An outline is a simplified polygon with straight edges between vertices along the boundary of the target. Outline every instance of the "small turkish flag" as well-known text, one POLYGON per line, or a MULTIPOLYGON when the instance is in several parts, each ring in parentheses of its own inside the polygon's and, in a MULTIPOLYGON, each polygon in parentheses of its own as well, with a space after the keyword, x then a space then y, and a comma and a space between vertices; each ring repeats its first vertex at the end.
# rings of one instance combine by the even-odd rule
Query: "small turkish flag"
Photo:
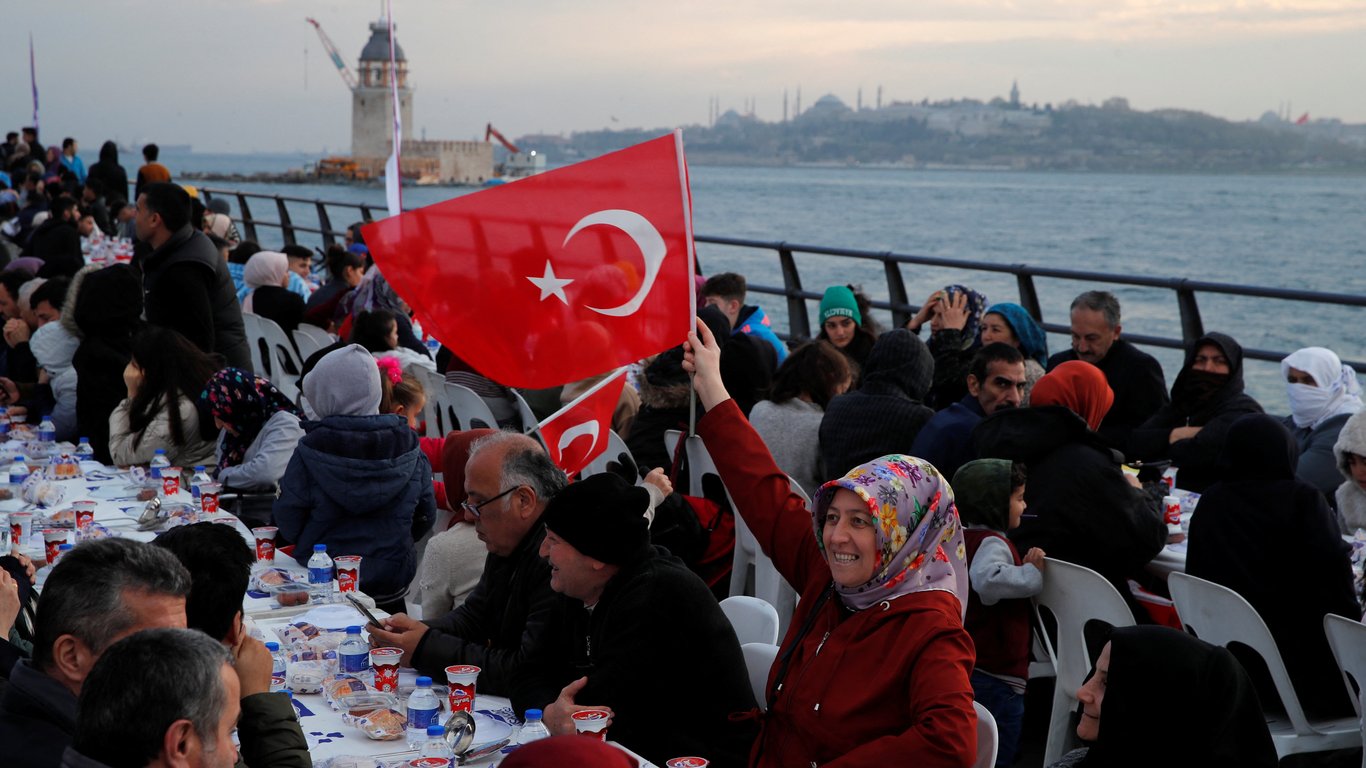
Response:
POLYGON ((552 460, 558 466, 571 478, 606 450, 613 416, 625 384, 625 368, 621 368, 541 422, 538 428, 552 460))
POLYGON ((579 380, 647 357, 684 342, 695 315, 691 210, 680 131, 618 152, 399 215, 365 226, 364 236, 373 257, 390 284, 409 303, 422 326, 482 375, 509 387, 542 388, 579 380))

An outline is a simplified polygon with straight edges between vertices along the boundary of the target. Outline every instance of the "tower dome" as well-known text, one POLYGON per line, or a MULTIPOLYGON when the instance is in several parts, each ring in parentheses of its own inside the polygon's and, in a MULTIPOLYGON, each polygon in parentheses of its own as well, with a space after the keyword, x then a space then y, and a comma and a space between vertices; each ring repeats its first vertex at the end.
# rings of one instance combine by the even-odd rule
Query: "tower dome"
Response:
MULTIPOLYGON (((389 29, 386 20, 370 23, 371 36, 360 54, 360 61, 379 61, 388 62, 390 58, 389 51, 389 29)), ((395 48, 394 55, 396 61, 406 61, 406 57, 401 47, 395 40, 395 48)))

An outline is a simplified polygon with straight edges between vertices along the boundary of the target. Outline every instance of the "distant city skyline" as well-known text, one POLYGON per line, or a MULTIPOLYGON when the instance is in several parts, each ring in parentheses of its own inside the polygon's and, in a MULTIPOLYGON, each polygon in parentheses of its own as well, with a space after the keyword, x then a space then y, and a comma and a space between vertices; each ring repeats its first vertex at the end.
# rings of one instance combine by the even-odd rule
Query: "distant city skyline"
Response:
MULTIPOLYGON (((1123 96, 1134 109, 1189 108, 1232 120, 1254 120, 1268 110, 1366 124, 1366 3, 1355 0, 849 0, 836 4, 811 0, 700 0, 664 9, 614 0, 513 0, 493 6, 464 1, 393 0, 397 37, 410 62, 414 99, 414 136, 482 139, 486 122, 510 136, 615 128, 706 125, 712 110, 746 112, 747 103, 761 120, 781 120, 785 90, 793 111, 799 87, 803 110, 829 92, 849 106, 874 106, 879 86, 883 102, 1005 97, 1017 80, 1022 104, 1099 103, 1123 96)), ((0 31, 0 110, 7 131, 31 123, 27 36, 34 35, 44 143, 74 135, 88 151, 106 139, 191 144, 199 151, 346 151, 350 143, 350 96, 305 16, 317 18, 352 69, 381 4, 253 0, 224 6, 200 0, 171 4, 142 0, 69 0, 28 6, 0 31)))

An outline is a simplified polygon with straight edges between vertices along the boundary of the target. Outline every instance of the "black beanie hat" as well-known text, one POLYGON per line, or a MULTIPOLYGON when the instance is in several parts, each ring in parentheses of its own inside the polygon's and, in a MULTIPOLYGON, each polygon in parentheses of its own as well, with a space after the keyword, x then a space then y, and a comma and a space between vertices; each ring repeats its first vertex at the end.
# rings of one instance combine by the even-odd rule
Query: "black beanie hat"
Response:
POLYGON ((616 474, 608 472, 590 476, 567 486, 551 499, 543 516, 546 528, 585 555, 607 564, 620 565, 636 559, 647 549, 649 542, 648 524, 644 516, 649 504, 649 495, 644 489, 630 485, 616 474))

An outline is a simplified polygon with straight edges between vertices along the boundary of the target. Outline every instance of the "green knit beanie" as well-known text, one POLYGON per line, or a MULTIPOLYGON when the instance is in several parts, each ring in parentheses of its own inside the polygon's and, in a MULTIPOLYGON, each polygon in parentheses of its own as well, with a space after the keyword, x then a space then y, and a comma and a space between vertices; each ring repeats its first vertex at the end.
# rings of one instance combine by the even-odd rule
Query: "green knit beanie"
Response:
POLYGON ((846 286, 835 285, 827 288, 822 298, 820 306, 820 322, 822 326, 831 317, 843 316, 852 318, 857 325, 862 325, 862 318, 853 291, 846 286))
POLYGON ((1009 504, 1012 491, 1010 482, 1012 461, 997 459, 978 459, 967 463, 957 470, 951 483, 958 512, 961 520, 966 524, 985 526, 996 531, 1007 531, 1009 524, 1009 504))

